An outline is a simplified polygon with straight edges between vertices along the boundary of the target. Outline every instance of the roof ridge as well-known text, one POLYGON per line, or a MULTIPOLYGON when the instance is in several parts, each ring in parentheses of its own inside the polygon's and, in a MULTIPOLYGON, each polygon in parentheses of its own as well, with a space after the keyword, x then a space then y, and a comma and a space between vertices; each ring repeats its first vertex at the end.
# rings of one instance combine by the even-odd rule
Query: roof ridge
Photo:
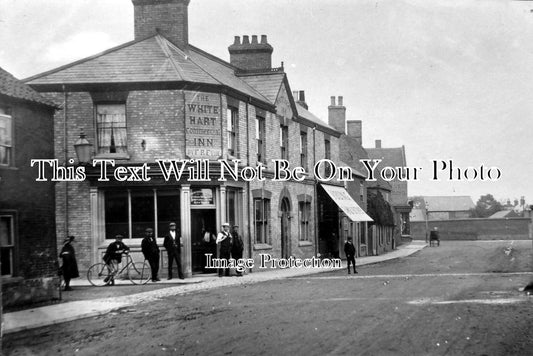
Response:
POLYGON ((97 58, 108 54, 121 49, 146 40, 153 37, 157 36, 157 34, 153 34, 140 39, 135 39, 131 41, 126 42, 117 46, 110 48, 101 52, 78 60, 64 65, 41 73, 31 76, 21 80, 21 81, 25 83, 63 70, 97 58))
MULTIPOLYGON (((156 38, 155 36, 157 42, 170 62, 172 66, 177 73, 181 78, 185 79, 185 77, 179 67, 174 61, 170 52, 169 51, 169 44, 171 44, 165 37, 160 35, 161 34, 157 34, 156 38), (164 39, 165 41, 162 40, 164 39)), ((184 59, 187 59, 186 55, 184 59)))

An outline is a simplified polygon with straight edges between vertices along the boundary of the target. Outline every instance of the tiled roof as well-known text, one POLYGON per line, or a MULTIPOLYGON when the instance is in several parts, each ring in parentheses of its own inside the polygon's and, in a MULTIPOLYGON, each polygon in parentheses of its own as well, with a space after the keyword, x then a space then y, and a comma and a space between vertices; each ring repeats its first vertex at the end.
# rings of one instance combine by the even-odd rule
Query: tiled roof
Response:
POLYGON ((234 74, 235 68, 229 64, 191 45, 184 51, 177 47, 161 35, 158 34, 145 39, 129 42, 96 55, 26 79, 28 85, 79 84, 137 83, 172 82, 187 82, 199 84, 218 85, 228 87, 266 103, 270 103, 266 98, 241 79, 234 74))
POLYGON ((48 101, 37 92, 33 89, 0 67, 0 94, 15 99, 23 100, 31 102, 38 103, 50 106, 55 106, 48 101))
POLYGON ((493 219, 498 218, 505 218, 516 217, 520 217, 520 215, 519 214, 512 210, 501 210, 503 211, 499 211, 488 217, 493 219))
POLYGON ((270 102, 275 103, 282 84, 285 76, 284 72, 273 72, 268 74, 242 76, 241 78, 250 85, 258 91, 262 93, 270 102))
POLYGON ((406 166, 406 163, 404 147, 397 148, 364 148, 367 152, 370 159, 382 159, 380 166, 402 167, 406 166))
POLYGON ((423 196, 421 197, 428 205, 428 212, 441 212, 462 211, 466 211, 476 207, 472 200, 471 196, 423 196))
POLYGON ((333 131, 337 133, 339 132, 334 128, 324 121, 320 119, 312 113, 306 109, 298 103, 296 103, 296 106, 298 111, 298 115, 303 118, 316 124, 333 131))

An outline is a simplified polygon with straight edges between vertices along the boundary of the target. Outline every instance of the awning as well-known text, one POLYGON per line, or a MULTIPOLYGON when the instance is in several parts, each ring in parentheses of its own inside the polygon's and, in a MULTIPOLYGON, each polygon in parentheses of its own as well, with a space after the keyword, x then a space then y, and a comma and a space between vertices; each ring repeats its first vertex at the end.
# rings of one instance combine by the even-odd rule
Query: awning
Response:
POLYGON ((333 186, 321 184, 321 185, 328 194, 343 212, 353 221, 374 221, 364 211, 353 199, 349 194, 343 187, 333 186))

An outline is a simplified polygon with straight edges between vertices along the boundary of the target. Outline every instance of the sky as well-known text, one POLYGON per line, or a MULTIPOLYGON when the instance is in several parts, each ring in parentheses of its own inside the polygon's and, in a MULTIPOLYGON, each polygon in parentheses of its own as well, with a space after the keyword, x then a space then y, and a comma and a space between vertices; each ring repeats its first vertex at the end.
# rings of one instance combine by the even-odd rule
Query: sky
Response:
MULTIPOLYGON (((229 62, 228 48, 236 35, 266 35, 274 50, 272 60, 274 66, 284 65, 292 90, 304 90, 310 111, 326 122, 330 96, 343 96, 348 120, 363 120, 363 147, 374 147, 375 140, 380 139, 383 147, 405 147, 407 166, 421 168, 418 180, 409 182, 409 195, 470 195, 476 202, 480 195, 491 194, 500 199, 525 197, 527 203, 533 204, 533 118, 533 2, 524 1, 412 0, 367 1, 362 0, 191 0, 189 7, 189 43, 229 62), (438 171, 438 181, 433 179, 432 161, 453 161, 453 180, 448 179, 448 170, 438 171), (486 179, 458 180, 457 171, 480 174, 483 165, 486 179), (498 180, 487 180, 486 173, 490 167, 502 173, 498 180)), ((22 79, 100 52, 133 39, 133 6, 130 0, 0 0, 0 67, 22 79)))

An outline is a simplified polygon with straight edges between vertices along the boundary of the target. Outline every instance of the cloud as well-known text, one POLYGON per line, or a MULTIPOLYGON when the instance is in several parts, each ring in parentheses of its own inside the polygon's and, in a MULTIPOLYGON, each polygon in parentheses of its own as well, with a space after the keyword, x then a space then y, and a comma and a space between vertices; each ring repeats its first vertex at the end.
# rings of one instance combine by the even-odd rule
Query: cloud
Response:
POLYGON ((70 36, 63 42, 53 44, 44 52, 44 60, 52 62, 69 62, 96 54, 117 45, 111 39, 109 35, 103 32, 81 32, 70 36))

